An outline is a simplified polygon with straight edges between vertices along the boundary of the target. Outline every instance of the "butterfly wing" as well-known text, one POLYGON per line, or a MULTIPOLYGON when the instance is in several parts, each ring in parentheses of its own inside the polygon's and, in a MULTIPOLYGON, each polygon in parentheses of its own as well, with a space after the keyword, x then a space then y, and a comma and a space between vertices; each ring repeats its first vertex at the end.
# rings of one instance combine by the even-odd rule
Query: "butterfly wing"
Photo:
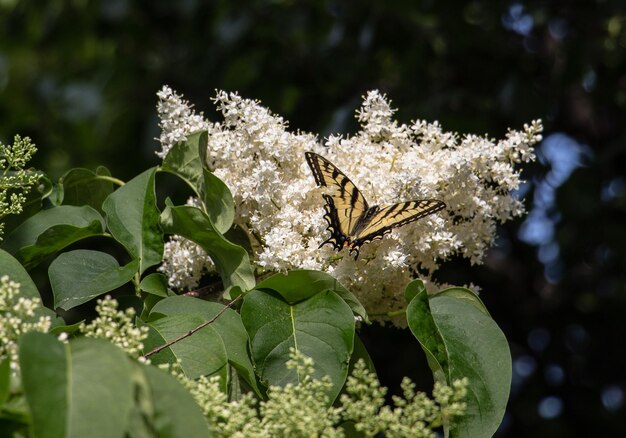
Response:
POLYGON ((355 253, 355 259, 358 258, 360 247, 364 244, 383 237, 393 229, 409 223, 441 210, 447 206, 442 201, 430 199, 403 202, 382 208, 376 206, 370 207, 367 202, 354 183, 334 165, 323 157, 311 152, 306 152, 305 156, 318 185, 333 189, 330 194, 324 194, 326 213, 324 217, 329 225, 327 229, 331 232, 331 237, 321 244, 331 243, 335 249, 341 249, 350 245, 350 253, 355 253))
POLYGON ((332 188, 331 193, 322 195, 326 202, 325 207, 326 213, 325 218, 329 224, 328 229, 331 233, 331 237, 324 243, 330 243, 337 249, 342 249, 354 234, 357 227, 362 222, 362 218, 369 209, 368 203, 353 182, 332 163, 323 157, 314 153, 306 152, 305 156, 308 164, 318 185, 332 188))
POLYGON ((441 210, 445 208, 445 203, 439 200, 427 199, 421 200, 409 201, 392 205, 376 211, 355 230, 355 236, 353 248, 357 249, 362 245, 373 240, 381 238, 388 233, 394 228, 399 227, 417 220, 441 210))

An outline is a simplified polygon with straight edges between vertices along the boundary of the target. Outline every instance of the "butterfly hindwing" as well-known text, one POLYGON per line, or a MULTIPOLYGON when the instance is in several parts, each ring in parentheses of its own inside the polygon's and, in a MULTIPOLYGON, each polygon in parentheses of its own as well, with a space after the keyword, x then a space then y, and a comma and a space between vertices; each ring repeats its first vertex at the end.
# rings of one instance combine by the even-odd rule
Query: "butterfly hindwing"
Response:
POLYGON ((324 194, 325 206, 326 213, 324 217, 328 223, 328 230, 332 234, 322 245, 330 243, 337 251, 349 245, 351 254, 354 253, 357 259, 361 245, 383 237, 393 229, 417 220, 445 208, 445 204, 441 201, 428 199, 403 202, 382 208, 376 206, 370 207, 362 194, 350 179, 334 165, 322 156, 306 151, 305 156, 318 185, 332 188, 329 194, 324 194))

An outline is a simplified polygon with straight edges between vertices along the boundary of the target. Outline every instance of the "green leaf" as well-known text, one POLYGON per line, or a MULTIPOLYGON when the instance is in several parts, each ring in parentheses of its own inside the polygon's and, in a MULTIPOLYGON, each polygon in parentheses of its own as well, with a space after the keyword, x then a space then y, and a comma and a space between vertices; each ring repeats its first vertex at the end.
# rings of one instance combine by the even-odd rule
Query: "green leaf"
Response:
POLYGON ((416 296, 420 293, 426 291, 423 281, 418 279, 409 283, 406 288, 404 294, 405 300, 408 304, 416 296))
MULTIPOLYGON (((84 320, 80 321, 70 325, 59 323, 50 328, 49 333, 56 335, 60 335, 62 333, 72 334, 78 331, 81 325, 84 320)), ((54 321, 63 321, 63 319, 59 317, 54 321)))
POLYGON ((363 360, 368 370, 376 374, 375 366, 365 346, 359 337, 360 336, 355 336, 354 344, 354 348, 351 357, 349 365, 349 374, 351 373, 355 365, 359 360, 363 360))
POLYGON ((298 377, 295 370, 286 369, 290 347, 294 347, 303 354, 312 358, 315 363, 315 379, 328 375, 333 385, 329 393, 331 402, 336 398, 346 379, 350 357, 353 349, 355 330, 355 321, 351 309, 337 294, 331 291, 322 292, 295 304, 290 304, 273 292, 255 290, 245 295, 241 311, 241 317, 251 339, 251 349, 257 372, 264 381, 270 384, 283 386, 288 383, 298 383, 298 377))
POLYGON ((155 295, 162 297, 168 297, 168 287, 167 278, 164 274, 158 273, 152 273, 142 279, 140 283, 140 289, 145 292, 150 294, 155 295))
POLYGON ((242 247, 247 251, 249 255, 253 255, 253 251, 249 236, 250 235, 235 223, 225 234, 224 232, 224 237, 231 242, 242 247))
POLYGON ((149 267, 160 263, 163 255, 163 236, 159 226, 159 211, 156 205, 155 184, 154 185, 156 168, 151 168, 136 177, 108 196, 103 203, 103 209, 106 214, 108 228, 115 239, 123 245, 132 256, 140 261, 139 272, 142 273, 149 267))
POLYGON ((102 252, 90 250, 76 250, 61 254, 51 264, 48 271, 50 281, 54 296, 54 306, 67 310, 77 306, 105 293, 113 290, 127 283, 137 272, 138 264, 136 260, 131 261, 128 265, 120 267, 117 261, 110 255, 102 252))
POLYGON ((208 135, 206 131, 202 131, 189 135, 187 141, 176 143, 168 152, 163 161, 161 170, 175 174, 188 183, 188 185, 192 188, 199 194, 199 190, 203 176, 203 164, 201 160, 199 151, 203 149, 206 151, 208 139, 208 135))
POLYGON ((148 382, 152 398, 153 412, 150 423, 154 431, 154 436, 172 438, 209 437, 209 431, 204 417, 200 408, 188 391, 174 378, 153 366, 144 366, 144 374, 148 382))
POLYGON ((437 359, 435 374, 442 373, 447 383, 465 377, 469 379, 467 402, 467 412, 450 432, 452 436, 461 437, 492 436, 502 421, 509 394, 512 373, 510 352, 505 336, 491 317, 482 310, 475 299, 468 295, 470 291, 464 292, 458 287, 453 293, 433 296, 429 301, 425 292, 421 292, 412 300, 407 309, 407 318, 409 326, 424 348, 431 364, 430 356, 437 359))
POLYGON ((203 168, 203 184, 201 192, 202 198, 209 217, 216 230, 222 234, 228 231, 232 225, 234 217, 234 203, 232 195, 227 185, 206 168, 203 168))
POLYGON ((469 289, 461 287, 452 287, 440 291, 435 295, 439 297, 446 296, 455 297, 459 299, 464 300, 473 305, 488 316, 491 316, 481 299, 473 292, 469 289))
MULTIPOLYGON (((239 374, 258 395, 262 394, 258 387, 254 373, 254 369, 248 353, 249 341, 248 335, 238 313, 231 309, 226 309, 210 326, 214 328, 216 332, 221 338, 226 349, 228 360, 237 370, 239 374)), ((206 301, 191 297, 181 296, 173 296, 161 301, 152 308, 150 315, 150 320, 163 316, 186 315, 198 315, 205 321, 212 319, 225 307, 221 304, 206 301)))
POLYGON ((87 206, 80 207, 72 206, 59 206, 47 210, 43 210, 26 220, 9 235, 2 245, 3 249, 14 255, 28 269, 38 264, 44 259, 71 244, 84 238, 101 235, 104 231, 104 220, 96 210, 87 206))
POLYGON ((128 421, 133 404, 133 384, 131 378, 131 364, 126 355, 122 350, 103 340, 84 338, 78 339, 66 345, 58 341, 53 335, 31 332, 24 335, 20 341, 19 356, 25 395, 33 418, 33 435, 39 437, 124 437, 127 429, 128 421))
MULTIPOLYGON (((430 311, 428 295, 425 289, 422 289, 409 304, 407 308, 407 321, 410 329, 419 342, 426 355, 427 360, 436 381, 447 384, 449 384, 448 365, 448 356, 445 347, 444 339, 441 335, 430 311)), ((407 289, 416 287, 411 285, 413 282, 407 286, 407 289)))
MULTIPOLYGON (((2 274, 9 276, 10 280, 20 284, 20 297, 41 300, 39 292, 35 284, 25 269, 17 260, 4 250, 0 249, 0 266, 2 266, 2 274)), ((35 310, 33 317, 26 318, 28 321, 34 321, 38 320, 40 316, 48 316, 54 320, 56 314, 51 310, 41 305, 35 310)))
POLYGON ((259 283, 255 289, 260 290, 267 289, 277 291, 288 303, 292 304, 308 298, 326 290, 331 290, 338 294, 350 307, 353 311, 355 315, 362 317, 365 322, 369 323, 368 317, 364 308, 357 298, 334 278, 325 272, 310 270, 292 270, 285 274, 279 273, 268 278, 259 283))
POLYGON ((33 419, 32 424, 33 436, 42 437, 59 437, 68 436, 69 428, 67 415, 70 410, 69 394, 72 377, 68 375, 69 364, 68 353, 65 345, 49 334, 30 332, 21 337, 19 344, 19 358, 24 390, 33 419))
MULTIPOLYGON (((172 363, 172 358, 180 361, 182 369, 186 376, 193 379, 203 375, 223 374, 223 383, 226 379, 227 355, 223 340, 213 327, 209 325, 158 353, 149 357, 154 364, 167 363, 172 363)), ((147 352, 176 338, 187 333, 203 324, 206 320, 196 314, 184 314, 163 317, 147 323, 152 330, 149 337, 144 343, 144 351, 147 352)))
POLYGON ((238 286, 245 291, 254 288, 255 282, 254 274, 247 253, 243 248, 228 241, 215 229, 206 214, 196 207, 186 206, 173 207, 167 206, 160 217, 163 228, 166 233, 179 235, 193 241, 201 246, 213 260, 227 292, 234 286, 238 286))
POLYGON ((99 167, 96 174, 90 170, 82 168, 75 168, 68 171, 59 180, 58 189, 62 194, 62 205, 75 205, 77 206, 88 205, 101 212, 102 212, 102 204, 106 197, 113 192, 113 183, 108 180, 99 178, 102 176, 110 176, 109 171, 103 167, 99 167))
POLYGON ((10 375, 11 377, 10 361, 8 357, 5 357, 0 363, 0 409, 8 398, 10 390, 10 375))

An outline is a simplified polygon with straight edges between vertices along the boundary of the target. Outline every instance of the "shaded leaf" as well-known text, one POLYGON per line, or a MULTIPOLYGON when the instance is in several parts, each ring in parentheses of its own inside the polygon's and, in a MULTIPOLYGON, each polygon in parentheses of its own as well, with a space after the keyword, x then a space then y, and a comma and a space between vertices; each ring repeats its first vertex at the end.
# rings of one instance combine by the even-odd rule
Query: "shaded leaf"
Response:
POLYGON ((234 203, 232 195, 229 189, 224 182, 223 182, 211 172, 207 168, 203 168, 203 183, 201 193, 204 204, 209 217, 216 230, 222 234, 226 233, 231 227, 234 219, 234 203))
POLYGON ((145 292, 150 294, 155 295, 162 297, 168 297, 168 289, 167 278, 164 274, 160 273, 152 273, 142 279, 140 283, 140 289, 145 292))
MULTIPOLYGON (((248 355, 249 338, 239 314, 231 309, 226 309, 210 326, 214 328, 217 334, 221 337, 226 350, 228 361, 238 370, 239 374, 257 394, 261 394, 257 384, 252 363, 248 355)), ((191 297, 179 296, 173 296, 161 301, 153 307, 150 316, 150 321, 161 316, 186 315, 198 315, 205 321, 210 320, 225 308, 220 304, 206 301, 191 297)))
POLYGON ((311 357, 315 363, 315 379, 328 375, 333 385, 328 395, 331 401, 335 399, 344 384, 347 375, 348 365, 354 344, 355 322, 351 309, 338 295, 330 291, 322 292, 295 304, 289 304, 279 295, 273 292, 255 290, 245 295, 241 311, 242 320, 250 336, 252 353, 257 372, 263 380, 269 384, 283 386, 289 383, 298 383, 297 371, 286 369, 286 363, 289 359, 289 350, 292 346, 305 355, 311 357))
POLYGON ((0 407, 5 403, 8 398, 10 390, 10 378, 11 372, 10 365, 10 361, 8 357, 6 357, 0 361, 0 407))
MULTIPOLYGON (((17 259, 16 259, 4 250, 0 249, 0 265, 2 268, 1 275, 8 275, 10 280, 20 284, 20 297, 41 300, 39 292, 35 284, 27 272, 17 259)), ((25 318, 28 321, 33 321, 38 320, 40 316, 49 316, 53 321, 57 315, 53 311, 41 305, 34 311, 34 316, 25 318)))
POLYGON ((104 220, 96 210, 87 206, 80 207, 72 206, 60 206, 38 212, 25 221, 11 233, 3 243, 2 248, 14 255, 28 269, 39 263, 45 258, 59 251, 69 245, 87 237, 98 236, 104 232, 104 220))
POLYGON ((126 248, 130 255, 139 260, 139 272, 142 273, 149 267, 160 263, 163 255, 163 236, 159 224, 159 211, 156 205, 156 199, 154 183, 156 168, 151 168, 136 177, 108 196, 103 203, 103 209, 106 214, 107 226, 114 238, 126 248))
POLYGON ((122 350, 103 340, 84 338, 78 339, 68 344, 61 343, 52 335, 33 332, 25 334, 20 341, 20 364, 25 395, 33 417, 33 432, 36 437, 124 437, 127 429, 128 420, 133 404, 133 384, 130 378, 131 365, 126 355, 122 350))
POLYGON ((452 436, 461 437, 492 436, 502 421, 508 399, 512 375, 510 351, 505 337, 495 322, 480 307, 472 297, 462 295, 472 294, 459 289, 450 294, 436 295, 428 300, 424 291, 417 295, 410 303, 407 310, 407 318, 410 328, 428 353, 437 359, 437 368, 433 370, 437 376, 440 368, 447 383, 465 377, 469 379, 467 402, 467 412, 450 432, 452 436))
MULTIPOLYGON (((224 372, 224 383, 226 378, 227 353, 222 339, 213 327, 209 325, 154 355, 150 356, 151 361, 156 364, 163 363, 172 363, 172 358, 180 361, 181 367, 186 376, 193 379, 203 375, 211 375, 224 372)), ((178 337, 185 334, 207 321, 197 314, 176 314, 148 322, 148 326, 152 329, 150 336, 144 343, 146 352, 178 337)))
POLYGON ((144 374, 150 387, 154 412, 150 422, 156 436, 172 438, 209 437, 209 431, 204 417, 198 405, 190 394, 175 378, 152 366, 144 366, 144 374))
POLYGON ((203 176, 203 166, 199 152, 201 148, 206 151, 208 139, 208 135, 206 131, 201 131, 190 135, 186 141, 174 144, 165 157, 161 166, 161 170, 175 174, 184 180, 192 188, 199 194, 199 190, 203 176))
POLYGON ((125 284, 132 279, 137 271, 138 264, 135 259, 125 266, 120 267, 117 261, 110 255, 102 252, 89 250, 76 250, 61 254, 51 264, 48 271, 50 281, 54 296, 54 306, 68 310, 125 284))
POLYGON ((74 168, 65 173, 59 180, 58 185, 58 189, 62 194, 62 204, 79 206, 88 205, 101 212, 103 202, 108 195, 113 192, 113 182, 99 178, 101 175, 110 176, 110 174, 106 168, 100 167, 97 174, 88 169, 80 168, 74 168))
POLYGON ((311 297, 316 294, 326 290, 330 290, 336 293, 348 304, 355 314, 363 318, 365 322, 369 323, 368 317, 364 308, 357 298, 334 278, 325 272, 310 270, 292 270, 284 274, 281 273, 275 274, 259 283, 256 288, 259 290, 266 289, 273 290, 279 293, 287 302, 292 304, 311 297))

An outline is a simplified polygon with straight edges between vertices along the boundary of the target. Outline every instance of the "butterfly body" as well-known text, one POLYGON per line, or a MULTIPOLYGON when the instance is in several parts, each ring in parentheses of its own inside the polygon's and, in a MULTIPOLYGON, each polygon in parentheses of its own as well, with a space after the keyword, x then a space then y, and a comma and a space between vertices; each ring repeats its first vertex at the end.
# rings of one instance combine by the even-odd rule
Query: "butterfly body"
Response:
POLYGON ((364 244, 381 238, 395 228, 414 221, 445 208, 445 204, 441 201, 430 199, 410 201, 394 204, 386 207, 369 206, 365 198, 351 180, 332 163, 320 155, 306 151, 305 156, 318 186, 331 187, 331 193, 323 195, 326 213, 324 217, 328 224, 328 229, 331 233, 330 237, 320 245, 331 244, 337 250, 350 248, 350 254, 355 254, 355 261, 358 257, 360 248, 364 244))

